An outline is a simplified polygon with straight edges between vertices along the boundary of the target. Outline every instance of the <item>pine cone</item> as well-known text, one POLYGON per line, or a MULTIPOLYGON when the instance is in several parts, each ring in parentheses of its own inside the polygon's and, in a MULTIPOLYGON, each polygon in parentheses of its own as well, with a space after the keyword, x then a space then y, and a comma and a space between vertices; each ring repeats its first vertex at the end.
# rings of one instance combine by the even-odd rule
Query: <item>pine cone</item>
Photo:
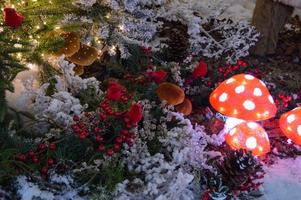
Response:
POLYGON ((228 186, 230 190, 235 191, 251 191, 257 189, 261 183, 254 181, 262 178, 264 173, 261 165, 251 153, 252 152, 247 152, 243 150, 236 151, 232 151, 227 153, 223 162, 218 165, 218 167, 223 178, 223 183, 228 186))
POLYGON ((167 38, 163 43, 168 46, 164 49, 164 59, 169 62, 173 61, 176 62, 180 62, 184 60, 187 56, 187 51, 189 47, 189 36, 187 32, 188 29, 187 26, 177 21, 164 21, 164 23, 160 32, 160 37, 167 38))

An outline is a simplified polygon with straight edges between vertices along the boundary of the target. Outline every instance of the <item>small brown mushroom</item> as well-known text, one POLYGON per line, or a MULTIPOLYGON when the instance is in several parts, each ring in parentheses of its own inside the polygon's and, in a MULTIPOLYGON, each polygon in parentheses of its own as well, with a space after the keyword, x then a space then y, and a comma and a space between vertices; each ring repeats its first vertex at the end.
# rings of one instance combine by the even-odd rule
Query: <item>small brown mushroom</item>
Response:
POLYGON ((185 97, 184 91, 181 88, 174 84, 166 82, 162 83, 161 83, 156 91, 156 92, 158 96, 161 101, 165 100, 168 104, 172 105, 176 105, 180 104, 184 101, 185 97))
POLYGON ((185 99, 181 104, 180 104, 175 107, 178 112, 182 113, 187 116, 187 115, 191 114, 192 110, 192 104, 190 100, 186 98, 185 99))
POLYGON ((73 55, 74 54, 79 51, 80 47, 80 37, 77 33, 71 32, 67 33, 61 33, 60 36, 64 38, 64 46, 55 52, 54 51, 54 55, 59 56, 63 55, 63 54, 68 57, 73 55))
POLYGON ((84 66, 78 65, 74 67, 73 70, 75 73, 75 75, 81 76, 80 75, 84 74, 84 66))
POLYGON ((83 44, 81 44, 80 48, 77 53, 73 54, 72 56, 67 58, 69 61, 75 64, 83 66, 88 66, 90 65, 97 59, 98 55, 98 51, 96 48, 83 44))

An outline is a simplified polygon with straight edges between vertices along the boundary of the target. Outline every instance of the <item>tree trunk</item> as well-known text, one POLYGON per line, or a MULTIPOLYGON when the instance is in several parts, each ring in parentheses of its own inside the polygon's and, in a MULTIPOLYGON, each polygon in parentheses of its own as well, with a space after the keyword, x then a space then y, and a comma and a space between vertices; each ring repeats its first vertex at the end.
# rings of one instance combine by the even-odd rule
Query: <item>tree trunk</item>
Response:
POLYGON ((260 39, 252 50, 251 53, 255 55, 264 56, 268 54, 274 54, 277 44, 278 39, 278 35, 281 29, 282 29, 293 12, 294 8, 272 0, 257 0, 255 9, 253 14, 252 23, 261 34, 261 38, 260 39))

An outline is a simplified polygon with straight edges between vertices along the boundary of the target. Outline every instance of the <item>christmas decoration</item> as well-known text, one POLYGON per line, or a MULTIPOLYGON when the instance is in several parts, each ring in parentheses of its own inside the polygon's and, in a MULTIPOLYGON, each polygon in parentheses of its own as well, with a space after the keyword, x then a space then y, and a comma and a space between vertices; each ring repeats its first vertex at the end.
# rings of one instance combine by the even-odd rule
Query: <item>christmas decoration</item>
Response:
POLYGON ((6 7, 5 9, 4 7, 4 21, 5 25, 10 27, 11 28, 17 28, 21 26, 23 22, 24 18, 21 14, 16 11, 16 9, 10 7, 6 7))
POLYGON ((67 57, 71 56, 78 52, 80 48, 80 38, 78 34, 73 32, 68 32, 70 33, 61 33, 60 36, 64 38, 64 46, 55 52, 54 53, 55 55, 60 56, 64 54, 67 57))
POLYGON ((228 79, 223 82, 211 93, 210 98, 210 103, 216 110, 225 115, 231 117, 247 120, 255 121, 259 121, 271 118, 275 116, 277 109, 274 102, 273 98, 270 94, 264 83, 258 79, 251 75, 245 74, 238 74, 228 79))
POLYGON ((184 114, 185 115, 190 115, 192 111, 192 105, 190 100, 186 98, 185 98, 183 102, 182 103, 175 106, 176 110, 179 112, 184 114))
POLYGON ((180 104, 184 101, 185 97, 184 91, 181 88, 174 84, 166 82, 162 83, 161 83, 156 91, 157 94, 161 101, 165 100, 168 104, 172 105, 176 105, 180 104))
MULTIPOLYGON (((289 140, 282 134, 278 125, 278 116, 301 103, 298 85, 298 76, 290 68, 295 69, 299 61, 298 47, 288 56, 278 55, 264 59, 248 56, 250 47, 254 45, 259 35, 249 21, 240 20, 252 12, 237 12, 253 6, 253 1, 243 6, 225 1, 174 1, 80 0, 60 1, 38 0, 28 1, 10 0, 3 3, 3 15, 0 31, 0 195, 7 199, 79 199, 114 199, 118 200, 135 199, 193 200, 198 199, 224 200, 235 199, 257 199, 262 176, 271 169, 270 165, 278 159, 301 156, 293 136, 289 140), (228 12, 236 11, 237 22, 228 12), (211 111, 209 101, 218 112, 211 111), (266 119, 270 121, 254 123, 266 119), (270 95, 275 97, 275 103, 270 95), (288 84, 284 79, 293 83, 288 84)), ((280 51, 285 50, 287 45, 298 44, 298 23, 289 26, 289 36, 297 39, 286 39, 279 46, 280 51)), ((294 133, 298 132, 298 113, 294 118, 284 114, 284 128, 291 126, 294 133)), ((267 182, 262 187, 273 188, 273 183, 267 182)), ((284 166, 282 173, 287 173, 284 166)), ((288 34, 280 33, 286 38, 288 34)), ((270 175, 266 180, 272 180, 270 175)))
POLYGON ((268 136, 264 129, 258 124, 254 122, 244 122, 239 124, 229 131, 229 133, 225 135, 225 139, 227 143, 228 144, 234 149, 238 150, 240 149, 244 149, 248 151, 251 151, 253 155, 259 156, 263 156, 264 155, 270 151, 270 144, 268 136))
POLYGON ((68 60, 75 64, 84 66, 88 66, 90 65, 97 59, 98 55, 98 51, 96 48, 83 44, 81 44, 79 50, 70 57, 68 57, 68 60))
POLYGON ((154 72, 152 71, 147 73, 147 77, 152 81, 153 81, 158 84, 162 82, 166 78, 167 74, 168 73, 163 70, 158 70, 160 71, 156 71, 154 72))
POLYGON ((284 135, 290 139, 295 143, 299 145, 301 145, 301 107, 298 107, 294 109, 281 115, 281 116, 279 120, 279 126, 284 134, 284 135))

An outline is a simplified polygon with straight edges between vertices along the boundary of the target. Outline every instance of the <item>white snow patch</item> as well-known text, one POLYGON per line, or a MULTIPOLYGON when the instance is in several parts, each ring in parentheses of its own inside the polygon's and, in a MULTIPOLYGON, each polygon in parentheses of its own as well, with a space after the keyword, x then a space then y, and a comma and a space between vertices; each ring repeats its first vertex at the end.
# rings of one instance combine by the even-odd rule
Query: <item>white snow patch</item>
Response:
POLYGON ((297 157, 296 159, 284 159, 280 160, 275 164, 267 168, 263 186, 265 195, 264 196, 266 200, 297 200, 301 199, 301 191, 300 193, 301 187, 301 157, 297 157))

